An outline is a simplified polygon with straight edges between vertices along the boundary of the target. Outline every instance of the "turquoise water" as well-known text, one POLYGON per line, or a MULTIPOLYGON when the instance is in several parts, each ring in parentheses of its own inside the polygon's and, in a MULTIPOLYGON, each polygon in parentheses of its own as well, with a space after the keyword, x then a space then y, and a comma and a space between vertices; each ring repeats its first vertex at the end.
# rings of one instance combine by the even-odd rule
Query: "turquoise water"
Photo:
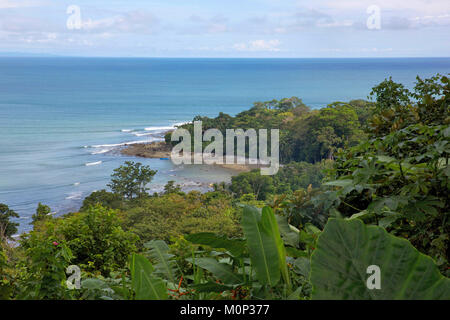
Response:
MULTIPOLYGON (((131 59, 71 58, 0 58, 0 203, 6 203, 20 214, 21 231, 29 229, 30 218, 39 201, 51 206, 56 213, 78 210, 82 199, 94 190, 105 188, 112 170, 131 158, 120 156, 113 152, 118 145, 129 142, 150 141, 160 138, 162 132, 176 124, 191 120, 196 115, 215 116, 222 111, 233 115, 250 107, 253 102, 297 96, 314 109, 335 101, 366 98, 372 87, 390 75, 397 81, 411 87, 417 74, 423 77, 450 72, 450 58, 416 59, 131 59)), ((231 174, 225 170, 212 170, 196 167, 184 169, 173 167, 170 161, 155 159, 139 159, 159 171, 151 187, 158 192, 168 180, 176 180, 188 189, 205 187, 205 182, 227 180, 231 174)))

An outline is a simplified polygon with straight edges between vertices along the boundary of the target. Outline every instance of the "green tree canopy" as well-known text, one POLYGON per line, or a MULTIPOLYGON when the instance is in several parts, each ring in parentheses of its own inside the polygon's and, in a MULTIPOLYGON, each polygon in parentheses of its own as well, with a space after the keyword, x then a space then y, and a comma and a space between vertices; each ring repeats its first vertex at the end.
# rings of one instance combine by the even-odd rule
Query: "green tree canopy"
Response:
POLYGON ((268 195, 274 191, 273 180, 271 176, 265 176, 261 175, 259 169, 255 169, 250 172, 242 173, 237 176, 232 177, 232 182, 229 189, 239 197, 245 194, 254 194, 257 200, 265 200, 268 195))
POLYGON ((0 239, 8 238, 15 234, 18 230, 17 227, 19 224, 11 221, 11 218, 19 218, 19 216, 16 212, 12 210, 5 204, 0 204, 0 239))
POLYGON ((124 198, 128 199, 132 199, 136 197, 141 197, 146 194, 148 189, 147 185, 151 182, 157 171, 151 170, 149 166, 145 166, 140 163, 136 163, 131 161, 126 161, 125 164, 114 170, 114 173, 110 176, 112 177, 111 182, 108 186, 115 193, 120 195, 124 198))
POLYGON ((51 211, 50 207, 39 202, 38 206, 36 210, 36 213, 32 215, 32 224, 34 224, 39 221, 41 221, 48 217, 48 216, 51 212, 51 211))
POLYGON ((82 207, 81 206, 80 211, 85 211, 94 206, 98 204, 106 208, 115 209, 120 209, 123 207, 124 201, 121 195, 115 193, 109 192, 103 189, 103 190, 92 192, 89 196, 84 199, 82 207))

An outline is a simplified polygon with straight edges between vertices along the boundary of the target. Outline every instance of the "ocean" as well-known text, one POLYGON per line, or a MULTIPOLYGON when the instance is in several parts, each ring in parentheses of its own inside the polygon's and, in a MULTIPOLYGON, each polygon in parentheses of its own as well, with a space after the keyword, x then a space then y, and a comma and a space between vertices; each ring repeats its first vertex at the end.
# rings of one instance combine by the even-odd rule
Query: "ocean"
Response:
POLYGON ((152 191, 160 191, 168 180, 175 180, 187 189, 206 188, 211 181, 229 181, 231 173, 224 169, 205 169, 202 165, 183 168, 173 166, 171 162, 158 159, 139 159, 122 156, 113 151, 123 143, 146 142, 160 139, 163 132, 177 124, 189 121, 196 115, 215 116, 221 111, 233 115, 252 106, 253 102, 297 96, 314 109, 323 107, 332 102, 367 98, 371 88, 389 76, 411 88, 417 75, 427 77, 438 73, 445 74, 450 72, 450 58, 358 59, 161 59, 73 58, 2 58, 0 60, 0 203, 5 203, 20 215, 20 233, 30 229, 31 216, 40 202, 50 206, 57 215, 78 210, 83 198, 93 191, 106 188, 113 170, 128 160, 140 161, 159 171, 151 185, 152 191))

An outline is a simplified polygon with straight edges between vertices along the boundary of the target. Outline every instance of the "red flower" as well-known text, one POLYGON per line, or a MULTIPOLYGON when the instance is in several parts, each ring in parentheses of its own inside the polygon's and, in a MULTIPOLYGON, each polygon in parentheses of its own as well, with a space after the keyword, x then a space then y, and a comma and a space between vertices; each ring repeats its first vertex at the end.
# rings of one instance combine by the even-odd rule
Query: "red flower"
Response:
POLYGON ((53 244, 54 246, 58 246, 60 244, 58 242, 54 241, 53 244))

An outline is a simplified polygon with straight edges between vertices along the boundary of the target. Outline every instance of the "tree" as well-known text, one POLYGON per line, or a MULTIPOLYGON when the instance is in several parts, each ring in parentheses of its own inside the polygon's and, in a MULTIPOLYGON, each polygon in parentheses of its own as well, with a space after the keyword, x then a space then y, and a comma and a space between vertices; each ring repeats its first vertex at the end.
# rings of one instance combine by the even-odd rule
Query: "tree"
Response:
POLYGON ((421 121, 429 125, 437 125, 448 124, 450 121, 450 114, 449 110, 450 100, 450 81, 449 77, 438 74, 436 76, 423 80, 419 77, 417 77, 417 81, 412 96, 419 101, 417 101, 417 112, 421 121))
POLYGON ((51 212, 51 211, 50 207, 39 202, 38 206, 36 210, 36 213, 32 215, 32 223, 30 223, 34 225, 36 222, 44 220, 51 212))
POLYGON ((370 102, 365 100, 359 99, 355 100, 352 100, 348 102, 334 102, 328 105, 328 107, 336 107, 342 105, 346 105, 353 109, 356 113, 361 126, 363 127, 367 125, 367 121, 373 112, 374 109, 376 104, 375 102, 370 102))
POLYGON ((92 192, 89 196, 84 199, 82 207, 81 206, 80 211, 85 211, 94 206, 98 204, 105 208, 116 209, 121 209, 123 206, 123 199, 121 195, 115 193, 109 192, 103 189, 103 190, 92 192))
POLYGON ((250 193, 254 194, 257 200, 265 200, 268 195, 274 191, 273 180, 271 176, 265 176, 261 175, 259 170, 256 169, 249 172, 242 173, 237 176, 232 177, 232 182, 230 186, 231 191, 239 197, 245 194, 249 194, 250 193))
POLYGON ((376 107, 378 111, 382 111, 393 107, 404 106, 410 104, 410 94, 409 90, 405 88, 402 84, 397 83, 392 80, 392 76, 388 79, 390 80, 386 79, 381 83, 373 88, 369 96, 376 99, 377 103, 376 107))
POLYGON ((324 161, 313 164, 305 162, 292 162, 281 167, 278 173, 273 177, 276 194, 290 193, 300 189, 306 189, 310 185, 314 188, 319 188, 325 175, 324 169, 331 168, 333 162, 324 160, 324 161))
POLYGON ((307 116, 292 120, 288 125, 289 135, 282 135, 282 142, 280 148, 283 161, 287 162, 291 160, 298 161, 306 161, 312 163, 319 162, 324 159, 332 159, 338 149, 357 144, 364 135, 361 129, 357 114, 355 110, 351 105, 345 104, 338 104, 310 112, 307 116))
POLYGON ((172 181, 168 181, 166 185, 164 187, 164 194, 178 193, 176 194, 178 194, 182 192, 181 185, 177 184, 175 186, 175 181, 171 180, 172 181))
POLYGON ((17 231, 17 226, 19 226, 19 224, 10 221, 11 218, 19 218, 19 216, 16 212, 12 210, 5 204, 0 204, 0 239, 3 239, 8 238, 15 234, 17 231))
POLYGON ((112 177, 111 182, 108 186, 115 193, 120 195, 124 198, 128 199, 132 199, 135 197, 139 198, 146 194, 146 191, 149 189, 145 186, 151 182, 157 171, 151 170, 149 166, 144 166, 140 163, 136 163, 128 160, 125 164, 114 170, 114 173, 110 176, 112 177))
POLYGON ((285 98, 280 101, 276 107, 277 109, 282 111, 285 112, 297 108, 305 110, 309 109, 303 102, 300 98, 296 97, 292 97, 290 98, 285 98))
POLYGON ((372 136, 375 137, 383 136, 391 132, 402 129, 418 120, 418 114, 411 103, 411 92, 402 85, 403 84, 395 83, 390 77, 372 89, 370 97, 375 100, 375 106, 368 124, 372 136))

